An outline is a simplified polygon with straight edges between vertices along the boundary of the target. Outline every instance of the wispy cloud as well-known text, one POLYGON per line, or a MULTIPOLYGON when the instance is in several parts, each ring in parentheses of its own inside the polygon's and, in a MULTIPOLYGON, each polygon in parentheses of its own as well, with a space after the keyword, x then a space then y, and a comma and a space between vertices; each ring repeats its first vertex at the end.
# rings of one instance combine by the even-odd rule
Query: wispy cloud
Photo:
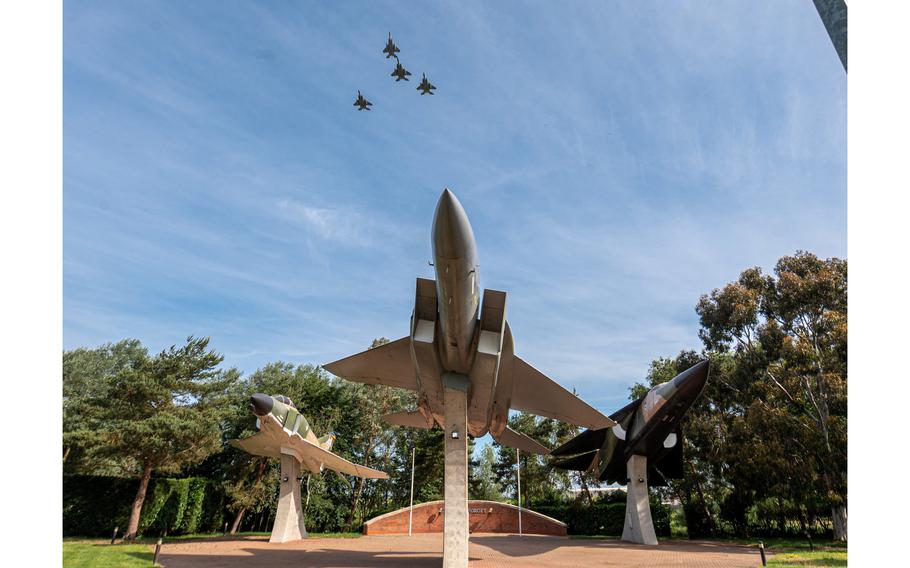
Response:
POLYGON ((273 359, 321 363, 368 346, 372 337, 405 335, 413 303, 414 277, 431 277, 429 231, 434 206, 442 187, 452 187, 466 207, 478 239, 482 286, 508 291, 510 317, 520 356, 607 411, 625 398, 628 384, 643 377, 652 358, 699 346, 693 306, 699 295, 732 279, 747 265, 771 266, 777 257, 803 247, 825 256, 846 255, 846 80, 810 3, 720 3, 705 11, 702 2, 604 4, 593 0, 562 6, 529 3, 518 18, 513 6, 476 1, 412 4, 389 2, 296 6, 196 2, 179 8, 164 2, 122 6, 88 1, 64 5, 64 340, 67 347, 139 336, 156 350, 191 334, 210 335, 231 363, 249 371, 273 359), (413 83, 395 83, 380 51, 389 30, 396 35, 404 65, 417 74, 425 71, 439 89, 434 97, 418 97, 413 83), (375 103, 372 113, 358 113, 350 106, 359 88, 375 103))

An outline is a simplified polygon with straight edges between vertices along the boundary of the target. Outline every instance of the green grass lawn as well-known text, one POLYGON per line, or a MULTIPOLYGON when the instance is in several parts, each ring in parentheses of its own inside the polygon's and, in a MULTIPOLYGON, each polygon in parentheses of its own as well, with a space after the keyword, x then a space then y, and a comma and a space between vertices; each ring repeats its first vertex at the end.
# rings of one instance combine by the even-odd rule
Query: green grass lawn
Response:
POLYGON ((847 552, 838 550, 828 550, 824 551, 807 551, 779 553, 768 560, 768 566, 779 567, 804 567, 823 568, 843 567, 847 566, 847 552))
POLYGON ((63 542, 63 567, 68 568, 92 568, 96 567, 111 568, 129 568, 140 567, 147 568, 152 565, 153 553, 154 549, 148 545, 138 544, 122 544, 112 545, 100 542, 63 542))

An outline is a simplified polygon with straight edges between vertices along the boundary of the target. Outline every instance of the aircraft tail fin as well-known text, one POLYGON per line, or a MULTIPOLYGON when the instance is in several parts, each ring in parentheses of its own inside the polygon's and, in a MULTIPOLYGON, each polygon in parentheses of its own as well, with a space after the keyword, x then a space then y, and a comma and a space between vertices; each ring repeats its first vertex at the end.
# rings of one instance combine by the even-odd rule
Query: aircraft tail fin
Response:
POLYGON ((335 433, 331 433, 324 436, 318 438, 319 446, 326 450, 330 450, 336 438, 335 433))
POLYGON ((549 453, 549 449, 530 437, 522 433, 516 431, 508 427, 503 431, 495 440, 502 445, 518 449, 527 452, 541 455, 545 455, 549 453))
POLYGON ((430 429, 434 426, 432 420, 428 421, 426 417, 417 409, 412 411, 405 411, 388 414, 383 416, 383 420, 389 424, 399 426, 426 429, 430 429))
POLYGON ((513 390, 510 408, 592 429, 611 427, 616 423, 592 407, 578 396, 567 390, 520 358, 515 356, 513 360, 513 390))
POLYGON ((376 385, 383 385, 413 390, 419 389, 411 355, 410 336, 399 339, 325 365, 322 367, 335 375, 351 381, 376 385))

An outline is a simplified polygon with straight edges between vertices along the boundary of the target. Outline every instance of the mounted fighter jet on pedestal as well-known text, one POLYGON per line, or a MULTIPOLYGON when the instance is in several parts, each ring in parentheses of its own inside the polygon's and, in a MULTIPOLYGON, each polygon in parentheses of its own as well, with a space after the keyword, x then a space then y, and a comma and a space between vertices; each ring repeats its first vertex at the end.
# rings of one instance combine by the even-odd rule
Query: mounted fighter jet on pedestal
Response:
POLYGON ((464 210, 454 194, 446 188, 439 199, 433 223, 432 242, 436 280, 418 278, 409 336, 323 366, 337 376, 356 382, 384 385, 418 391, 418 407, 414 410, 384 416, 389 424, 429 429, 438 424, 445 429, 445 390, 462 389, 467 391, 467 431, 476 438, 489 432, 500 444, 539 454, 547 453, 548 449, 536 441, 507 427, 509 410, 518 410, 594 429, 613 426, 614 422, 514 354, 512 334, 506 318, 506 292, 480 288, 477 251, 472 229, 464 210))
POLYGON ((382 52, 386 54, 386 59, 393 57, 397 58, 396 53, 400 52, 400 50, 395 44, 393 40, 390 31, 388 40, 386 45, 382 52))
POLYGON ((280 458, 281 480, 279 488, 279 496, 275 519, 270 539, 271 543, 281 543, 301 539, 307 536, 301 504, 300 486, 301 468, 318 475, 324 468, 364 478, 387 479, 386 473, 350 462, 330 451, 335 438, 334 433, 318 438, 290 399, 285 396, 272 396, 256 393, 250 399, 252 413, 257 416, 258 433, 242 440, 234 439, 228 441, 231 445, 253 455, 280 458))
POLYGON ((427 94, 432 95, 435 93, 431 92, 437 88, 429 82, 424 72, 422 75, 422 82, 418 85, 417 90, 421 91, 421 95, 425 95, 427 94))
POLYGON ((552 456, 562 458, 550 464, 560 469, 592 472, 601 481, 627 485, 627 519, 622 539, 645 544, 657 544, 650 515, 647 487, 667 485, 667 479, 677 479, 683 476, 682 432, 679 425, 682 418, 705 388, 709 370, 709 361, 701 361, 671 380, 652 388, 647 394, 611 415, 616 424, 610 428, 587 430, 551 452, 552 456))
POLYGON ((320 473, 325 467, 338 472, 365 478, 387 479, 388 475, 384 472, 352 463, 330 451, 335 438, 334 433, 318 438, 310 427, 308 422, 288 397, 282 396, 273 396, 257 393, 250 398, 251 410, 257 417, 258 433, 248 438, 229 440, 231 445, 256 456, 277 457, 284 455, 292 455, 311 473, 320 473))
POLYGON ((362 95, 358 89, 358 94, 357 98, 354 103, 354 106, 359 107, 358 109, 359 111, 366 110, 371 110, 368 106, 372 106, 372 103, 365 99, 362 95))
POLYGON ((396 83, 402 80, 409 81, 407 77, 411 75, 402 65, 396 58, 396 66, 394 70, 391 74, 392 77, 396 77, 396 83))

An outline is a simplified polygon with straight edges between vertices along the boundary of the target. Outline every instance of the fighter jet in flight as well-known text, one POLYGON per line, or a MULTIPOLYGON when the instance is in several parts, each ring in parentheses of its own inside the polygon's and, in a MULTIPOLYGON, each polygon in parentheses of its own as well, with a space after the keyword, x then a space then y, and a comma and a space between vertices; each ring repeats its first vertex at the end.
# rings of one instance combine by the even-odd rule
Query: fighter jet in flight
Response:
POLYGON ((647 456, 647 481, 652 486, 666 485, 666 479, 682 478, 683 471, 682 438, 679 422, 704 389, 707 381, 709 368, 708 361, 702 361, 667 382, 653 388, 643 397, 633 402, 610 416, 617 424, 611 428, 585 431, 553 451, 551 456, 563 458, 551 464, 558 469, 594 472, 600 481, 623 484, 627 482, 627 462, 633 454, 647 456))
POLYGON ((353 105, 357 107, 359 111, 366 110, 371 110, 368 106, 372 106, 372 103, 365 99, 362 95, 358 89, 358 96, 353 105))
POLYGON ((393 57, 397 58, 396 53, 401 51, 395 44, 393 40, 390 31, 388 39, 386 46, 383 51, 386 55, 386 59, 393 57))
POLYGON ((418 278, 409 335, 386 344, 323 366, 337 376, 356 382, 391 386, 416 391, 419 399, 415 410, 391 414, 384 417, 389 424, 430 429, 436 423, 445 428, 444 387, 467 391, 467 426, 470 436, 479 437, 489 432, 501 444, 540 454, 549 450, 535 440, 508 427, 509 409, 518 410, 591 428, 613 427, 613 421, 515 355, 512 334, 506 318, 506 292, 480 288, 477 250, 472 229, 462 205, 451 191, 445 188, 438 202, 432 227, 432 245, 436 280, 418 278))
POLYGON ((429 82, 424 73, 422 77, 422 82, 418 85, 417 90, 421 91, 421 95, 424 95, 428 94, 433 95, 432 91, 437 88, 429 82))
POLYGON ((320 473, 325 467, 338 472, 365 478, 387 479, 388 475, 383 472, 350 462, 330 451, 335 438, 334 433, 318 438, 307 421, 287 396, 273 396, 257 393, 250 398, 251 410, 257 417, 258 433, 246 439, 233 439, 229 441, 231 445, 256 456, 279 457, 283 454, 292 455, 301 463, 302 468, 314 473, 320 473))
POLYGON ((397 63, 395 70, 391 74, 391 76, 396 77, 396 82, 399 82, 401 80, 409 81, 410 80, 406 77, 412 75, 402 65, 396 58, 397 63))

